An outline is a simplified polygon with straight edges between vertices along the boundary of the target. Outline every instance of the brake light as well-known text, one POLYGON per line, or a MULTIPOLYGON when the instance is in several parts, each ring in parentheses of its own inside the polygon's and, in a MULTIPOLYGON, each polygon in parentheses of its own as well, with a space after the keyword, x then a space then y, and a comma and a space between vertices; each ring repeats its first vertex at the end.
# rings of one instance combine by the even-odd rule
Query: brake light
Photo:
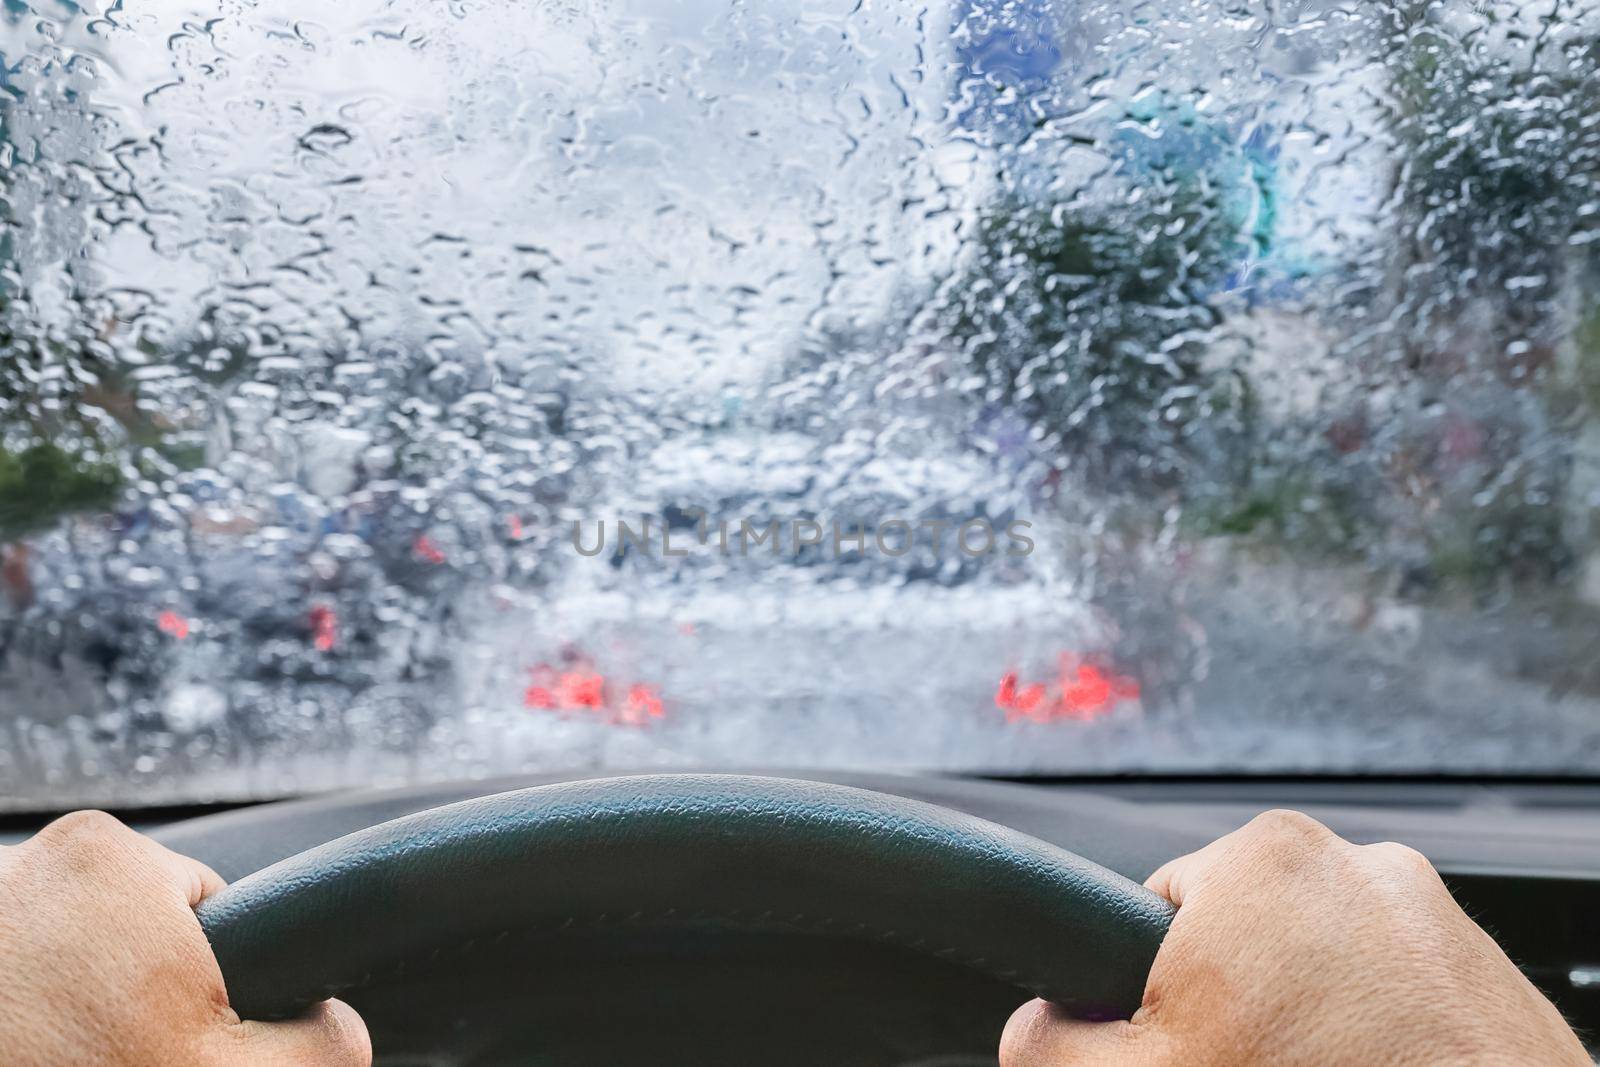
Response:
POLYGON ((413 545, 413 552, 417 558, 427 563, 436 565, 446 562, 446 555, 432 538, 424 534, 416 538, 413 545))
POLYGON ((547 664, 541 664, 532 669, 532 681, 523 692, 523 706, 531 710, 542 710, 592 715, 620 725, 642 726, 665 717, 665 707, 657 686, 645 683, 635 683, 628 686, 621 701, 614 699, 615 688, 603 673, 589 669, 571 669, 558 671, 547 664))
POLYGON ((314 648, 324 652, 331 651, 335 646, 337 638, 337 615, 333 608, 325 605, 317 605, 312 608, 309 614, 314 648))
POLYGON ((185 640, 190 634, 190 625, 188 620, 173 610, 164 610, 157 616, 157 627, 161 632, 178 640, 185 640))
POLYGON ((642 725, 650 719, 658 719, 664 717, 664 705, 655 687, 643 684, 635 684, 630 687, 622 721, 635 725, 642 725))
POLYGON ((1002 676, 994 698, 996 706, 1007 713, 1007 721, 1022 719, 1043 722, 1065 719, 1089 721, 1110 713, 1119 704, 1140 699, 1140 686, 1136 679, 1122 675, 1069 653, 1061 656, 1058 677, 1047 683, 1021 684, 1017 671, 1009 671, 1002 676))

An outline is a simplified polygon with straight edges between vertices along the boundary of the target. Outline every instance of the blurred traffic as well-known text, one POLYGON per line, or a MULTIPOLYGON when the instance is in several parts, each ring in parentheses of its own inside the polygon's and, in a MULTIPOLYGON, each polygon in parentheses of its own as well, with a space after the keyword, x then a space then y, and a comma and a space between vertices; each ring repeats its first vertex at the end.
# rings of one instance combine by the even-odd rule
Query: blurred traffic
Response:
POLYGON ((1127 3, 729 4, 546 6, 266 2, 197 19, 175 0, 138 5, 46 0, 0 11, 0 793, 17 806, 67 789, 83 803, 228 796, 568 766, 720 763, 933 767, 1008 773, 1383 772, 1594 773, 1600 766, 1600 128, 1600 22, 1590 13, 1495 2, 1202 4, 1160 13, 1127 3), (725 543, 744 523, 819 531, 793 550, 725 543), (995 551, 969 552, 966 527, 989 529, 995 551))

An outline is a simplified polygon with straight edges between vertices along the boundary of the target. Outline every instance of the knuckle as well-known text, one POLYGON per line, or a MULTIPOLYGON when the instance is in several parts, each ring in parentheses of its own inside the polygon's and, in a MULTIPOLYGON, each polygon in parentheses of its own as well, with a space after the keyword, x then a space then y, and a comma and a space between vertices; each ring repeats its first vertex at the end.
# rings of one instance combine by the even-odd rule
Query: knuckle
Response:
POLYGON ((1289 809, 1272 809, 1259 815, 1249 824, 1248 829, 1264 837, 1298 844, 1321 843, 1333 836, 1320 822, 1301 812, 1289 809))
POLYGON ((57 819, 40 831, 28 845, 41 863, 69 871, 71 877, 95 881, 114 876, 125 889, 145 884, 140 872, 148 869, 149 864, 138 834, 106 812, 89 810, 70 813, 57 819))
POLYGON ((1399 868, 1417 873, 1434 874, 1434 867, 1424 854, 1414 848, 1397 842, 1386 841, 1367 846, 1368 853, 1376 856, 1389 864, 1399 868))
POLYGON ((64 815, 50 823, 36 837, 46 844, 77 850, 94 850, 124 839, 131 831, 115 817, 99 810, 83 810, 64 815))
POLYGON ((1244 854, 1256 857, 1260 861, 1285 869, 1298 869, 1309 863, 1315 863, 1337 851, 1343 841, 1318 821, 1301 812, 1285 809, 1273 809, 1258 816, 1240 833, 1244 854))

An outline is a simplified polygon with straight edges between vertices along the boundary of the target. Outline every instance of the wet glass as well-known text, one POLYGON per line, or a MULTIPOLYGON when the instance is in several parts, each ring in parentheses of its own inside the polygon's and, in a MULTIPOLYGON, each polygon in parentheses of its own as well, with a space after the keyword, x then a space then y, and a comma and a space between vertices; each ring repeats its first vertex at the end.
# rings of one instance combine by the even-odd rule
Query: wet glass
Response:
POLYGON ((1600 17, 1591 6, 1550 2, 867 2, 294 0, 4 0, 0 28, 0 794, 13 808, 267 796, 329 787, 577 767, 744 766, 910 767, 992 772, 1596 774, 1600 760, 1600 17))

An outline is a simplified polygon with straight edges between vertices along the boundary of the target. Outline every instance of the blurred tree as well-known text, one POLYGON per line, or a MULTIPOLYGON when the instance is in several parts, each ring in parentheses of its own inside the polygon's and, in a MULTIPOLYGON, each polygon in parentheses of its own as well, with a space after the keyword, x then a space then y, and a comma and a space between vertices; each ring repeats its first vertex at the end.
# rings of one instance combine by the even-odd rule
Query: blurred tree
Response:
POLYGON ((1574 462, 1583 468, 1583 424, 1596 411, 1586 394, 1587 313, 1593 305, 1592 254, 1600 229, 1600 127, 1592 121, 1600 104, 1597 43, 1561 2, 1534 23, 1511 4, 1482 4, 1469 14, 1417 1, 1389 8, 1384 50, 1391 86, 1386 125, 1395 145, 1388 297, 1377 310, 1394 341, 1375 355, 1401 373, 1378 421, 1393 427, 1386 460, 1393 507, 1413 506, 1409 520, 1427 554, 1430 575, 1482 587, 1508 576, 1555 580, 1583 549, 1570 535, 1586 524, 1570 518, 1574 462), (1490 403, 1509 386, 1528 389, 1527 402, 1490 403))
MULTIPOLYGON (((1556 31, 1529 42, 1515 26, 1501 26, 1494 7, 1483 7, 1481 24, 1451 26, 1436 5, 1414 3, 1397 8, 1388 38, 1386 63, 1392 73, 1388 126, 1397 148, 1392 197, 1399 246, 1391 264, 1394 316, 1411 369, 1454 374, 1482 360, 1511 380, 1529 380, 1548 367, 1564 324, 1553 310, 1582 250, 1600 235, 1600 216, 1592 210, 1600 194, 1600 127, 1591 120, 1600 104, 1596 41, 1556 31)), ((1565 30, 1564 20, 1552 14, 1551 28, 1565 30)))
POLYGON ((1209 299, 1241 258, 1241 238, 1221 194, 1204 173, 1182 173, 1168 166, 1149 173, 1125 204, 1092 208, 1064 203, 1030 203, 1007 197, 984 213, 974 241, 975 255, 950 291, 947 329, 982 382, 987 401, 1019 410, 1090 482, 1106 486, 1131 480, 1172 484, 1196 453, 1196 434, 1218 432, 1227 413, 1242 413, 1249 403, 1243 379, 1206 367, 1204 339, 1221 321, 1209 299))
POLYGON ((103 509, 114 499, 121 482, 121 473, 115 464, 80 453, 70 452, 50 442, 37 442, 13 452, 0 449, 0 542, 14 541, 48 526, 65 514, 76 511, 103 509))
POLYGON ((69 512, 109 507, 123 480, 119 464, 110 458, 105 436, 118 419, 134 420, 136 411, 130 394, 117 384, 104 348, 85 321, 53 335, 38 328, 18 285, 7 295, 0 294, 0 541, 14 540, 47 527, 69 512))
MULTIPOLYGON (((120 466, 109 457, 106 432, 118 422, 136 418, 130 389, 118 382, 106 337, 113 319, 85 298, 73 257, 52 246, 54 225, 68 212, 87 214, 65 194, 43 211, 37 200, 53 176, 38 167, 47 153, 41 139, 62 123, 53 108, 80 117, 89 113, 82 72, 55 61, 43 71, 32 71, 34 95, 50 101, 43 112, 11 83, 17 69, 0 66, 0 90, 8 106, 0 109, 0 271, 0 544, 46 528, 70 512, 108 507, 123 481, 120 466), (39 264, 55 263, 67 288, 60 327, 46 326, 31 299, 23 259, 39 264)), ((0 25, 15 30, 35 15, 27 4, 6 3, 0 13, 0 25)), ((83 14, 79 4, 63 0, 60 15, 68 20, 83 14)))

